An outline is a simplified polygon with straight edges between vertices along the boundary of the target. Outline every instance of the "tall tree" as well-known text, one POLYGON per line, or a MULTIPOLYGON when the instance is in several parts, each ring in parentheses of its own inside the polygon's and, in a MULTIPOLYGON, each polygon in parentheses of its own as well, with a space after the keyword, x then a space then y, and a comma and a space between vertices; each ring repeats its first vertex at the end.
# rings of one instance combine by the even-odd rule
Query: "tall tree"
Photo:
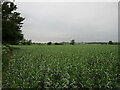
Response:
POLYGON ((22 17, 21 17, 19 12, 15 12, 17 8, 17 6, 12 2, 3 2, 2 5, 2 39, 3 43, 12 44, 16 44, 21 40, 23 39, 23 35, 21 31, 21 28, 23 23, 21 22, 25 19, 22 17))

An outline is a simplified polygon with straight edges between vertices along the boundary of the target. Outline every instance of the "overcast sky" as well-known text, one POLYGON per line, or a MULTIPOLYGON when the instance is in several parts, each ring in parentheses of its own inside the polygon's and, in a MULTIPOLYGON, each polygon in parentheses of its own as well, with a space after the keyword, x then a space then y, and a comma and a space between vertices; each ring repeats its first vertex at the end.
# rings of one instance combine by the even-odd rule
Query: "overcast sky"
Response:
POLYGON ((73 39, 77 42, 92 41, 110 41, 108 40, 117 41, 118 39, 118 7, 117 2, 17 2, 18 11, 21 12, 21 15, 26 18, 25 19, 24 24, 22 30, 24 35, 26 39, 32 39, 33 41, 40 42, 46 42, 50 41, 57 42, 65 41, 69 41, 72 39, 73 39))

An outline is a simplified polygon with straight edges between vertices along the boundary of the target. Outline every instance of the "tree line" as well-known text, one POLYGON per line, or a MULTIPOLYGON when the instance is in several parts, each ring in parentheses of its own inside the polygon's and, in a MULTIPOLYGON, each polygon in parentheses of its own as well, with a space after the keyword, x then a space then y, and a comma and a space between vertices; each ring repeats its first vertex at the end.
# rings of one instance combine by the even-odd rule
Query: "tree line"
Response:
POLYGON ((59 42, 51 43, 53 42, 48 42, 47 45, 53 45, 51 44, 58 45, 62 45, 67 44, 74 45, 75 44, 75 40, 71 40, 69 44, 69 42, 63 42, 57 43, 59 42))
POLYGON ((82 43, 84 42, 80 43, 74 41, 76 40, 72 40, 69 42, 63 42, 57 43, 59 42, 51 43, 53 42, 48 42, 47 45, 61 45, 68 44, 72 45, 79 44, 104 44, 115 45, 120 44, 120 43, 111 41, 105 42, 86 42, 82 43))

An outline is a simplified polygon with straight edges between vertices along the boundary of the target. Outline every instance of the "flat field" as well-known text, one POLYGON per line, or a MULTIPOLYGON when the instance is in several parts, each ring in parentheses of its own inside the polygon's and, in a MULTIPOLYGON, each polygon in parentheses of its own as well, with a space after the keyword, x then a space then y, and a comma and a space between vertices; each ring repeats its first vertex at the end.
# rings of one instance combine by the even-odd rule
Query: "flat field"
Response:
POLYGON ((118 46, 116 45, 92 45, 83 44, 79 45, 33 45, 27 46, 29 45, 23 46, 11 46, 14 48, 12 53, 13 55, 8 67, 6 73, 3 77, 3 87, 12 88, 115 88, 117 87, 118 71, 118 46))

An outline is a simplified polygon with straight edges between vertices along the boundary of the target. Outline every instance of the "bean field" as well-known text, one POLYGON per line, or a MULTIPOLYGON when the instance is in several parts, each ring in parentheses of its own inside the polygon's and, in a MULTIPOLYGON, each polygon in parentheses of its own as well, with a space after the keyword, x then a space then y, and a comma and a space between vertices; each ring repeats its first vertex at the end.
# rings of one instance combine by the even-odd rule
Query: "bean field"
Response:
POLYGON ((6 88, 45 88, 43 89, 56 88, 60 89, 69 88, 67 89, 74 88, 91 88, 89 89, 98 88, 117 88, 118 86, 118 74, 119 76, 118 67, 118 62, 119 64, 118 57, 118 46, 116 45, 92 45, 83 44, 79 45, 29 45, 10 46, 13 47, 12 58, 9 63, 9 65, 3 76, 3 87, 6 88))

